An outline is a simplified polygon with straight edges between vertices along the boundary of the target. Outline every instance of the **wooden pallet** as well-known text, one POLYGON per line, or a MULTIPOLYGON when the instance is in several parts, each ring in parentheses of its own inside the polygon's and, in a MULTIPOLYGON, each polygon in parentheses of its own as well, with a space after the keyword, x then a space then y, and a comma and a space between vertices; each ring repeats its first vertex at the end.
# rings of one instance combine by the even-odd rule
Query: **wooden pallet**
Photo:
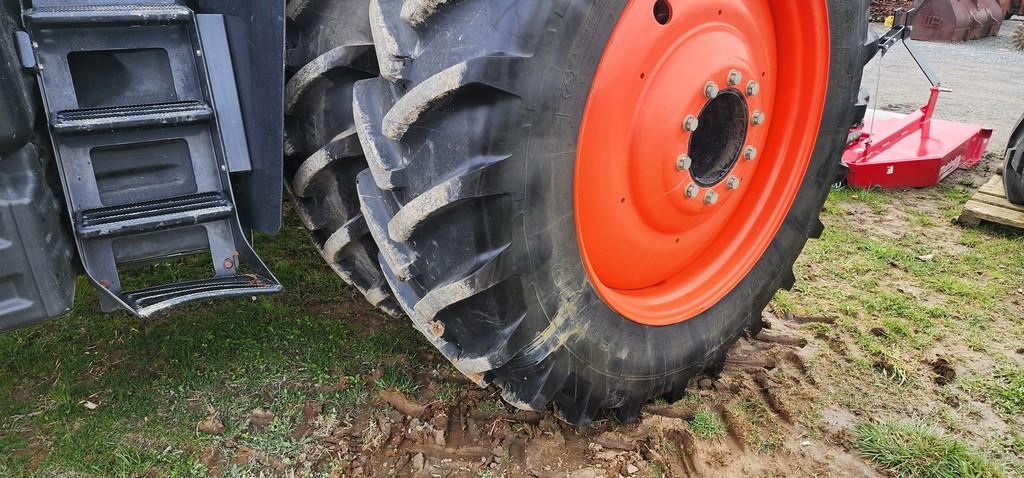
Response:
POLYGON ((960 224, 967 226, 976 226, 983 221, 1024 229, 1024 206, 1014 205, 1008 201, 1002 176, 997 175, 984 185, 965 206, 958 220, 960 224))

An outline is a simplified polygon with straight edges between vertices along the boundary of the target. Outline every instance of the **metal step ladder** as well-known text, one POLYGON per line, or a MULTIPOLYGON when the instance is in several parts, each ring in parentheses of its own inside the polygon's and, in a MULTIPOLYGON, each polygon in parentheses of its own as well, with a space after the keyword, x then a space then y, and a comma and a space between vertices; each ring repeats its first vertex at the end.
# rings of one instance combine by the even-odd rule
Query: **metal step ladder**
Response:
POLYGON ((249 236, 239 219, 231 188, 230 172, 246 171, 249 161, 233 78, 227 52, 222 19, 215 15, 197 15, 185 6, 169 1, 36 0, 24 16, 30 46, 22 48, 24 66, 36 67, 79 253, 86 273, 100 293, 104 311, 123 309, 144 318, 187 302, 221 297, 265 295, 279 292, 283 288, 251 247, 249 236), (122 289, 121 272, 125 267, 210 251, 214 270, 211 278, 128 291, 122 289), (25 49, 31 49, 31 60, 25 60, 25 49), (214 27, 200 29, 201 20, 214 27))

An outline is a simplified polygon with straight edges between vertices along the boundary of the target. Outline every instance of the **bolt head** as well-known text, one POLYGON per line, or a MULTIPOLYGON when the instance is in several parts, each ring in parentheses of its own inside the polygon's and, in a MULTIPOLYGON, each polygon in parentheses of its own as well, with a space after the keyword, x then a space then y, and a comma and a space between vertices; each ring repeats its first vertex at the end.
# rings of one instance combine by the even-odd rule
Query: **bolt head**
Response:
POLYGON ((750 161, 756 159, 758 153, 756 148, 752 146, 749 146, 745 148, 743 156, 745 160, 750 161))
POLYGON ((687 132, 692 132, 696 131, 699 126, 699 121, 697 117, 692 115, 688 115, 685 120, 683 124, 683 129, 687 132))
POLYGON ((763 124, 766 119, 766 114, 761 111, 755 111, 752 116, 751 121, 754 126, 758 126, 763 124))
POLYGON ((685 190, 685 197, 689 199, 695 198, 699 193, 699 187, 695 184, 691 183, 685 190))
POLYGON ((705 97, 708 99, 713 99, 717 97, 720 93, 720 89, 718 85, 713 81, 711 81, 706 84, 704 91, 705 97))
POLYGON ((760 92, 760 86, 758 82, 751 80, 747 85, 746 90, 746 96, 751 97, 757 96, 760 92))
POLYGON ((685 171, 689 170, 692 165, 692 160, 687 154, 682 154, 677 158, 676 165, 677 170, 681 171, 685 171))
POLYGON ((735 86, 739 85, 743 78, 742 74, 737 70, 732 70, 728 76, 728 86, 735 86))
POLYGON ((726 185, 729 190, 733 190, 738 189, 741 183, 741 179, 735 176, 731 176, 727 181, 726 185))
POLYGON ((705 194, 704 201, 704 205, 714 205, 718 200, 718 195, 714 190, 710 190, 705 194))

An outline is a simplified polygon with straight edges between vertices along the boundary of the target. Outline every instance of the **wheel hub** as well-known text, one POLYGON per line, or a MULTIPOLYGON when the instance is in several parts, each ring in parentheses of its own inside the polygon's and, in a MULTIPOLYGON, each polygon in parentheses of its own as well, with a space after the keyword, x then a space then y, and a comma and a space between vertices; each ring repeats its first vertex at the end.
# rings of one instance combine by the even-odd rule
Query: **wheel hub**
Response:
POLYGON ((798 8, 767 1, 633 0, 625 9, 599 65, 582 123, 576 169, 575 204, 579 243, 590 278, 608 304, 632 320, 657 326, 683 321, 707 309, 738 283, 765 249, 781 223, 806 170, 824 100, 828 63, 828 14, 823 4, 811 6, 812 24, 808 26, 789 22, 807 15, 798 8), (795 85, 814 85, 802 96, 778 91, 778 84, 795 85), (787 21, 784 30, 775 30, 776 19, 787 21), (780 56, 778 45, 784 45, 787 54, 780 56), (810 142, 798 136, 802 127, 810 142))

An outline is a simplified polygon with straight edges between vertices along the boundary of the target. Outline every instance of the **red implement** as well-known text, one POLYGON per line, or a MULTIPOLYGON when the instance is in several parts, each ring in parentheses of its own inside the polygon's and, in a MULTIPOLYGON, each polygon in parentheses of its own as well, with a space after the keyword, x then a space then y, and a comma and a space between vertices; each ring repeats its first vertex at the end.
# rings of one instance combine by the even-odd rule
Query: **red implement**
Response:
POLYGON ((842 159, 849 169, 847 181, 851 187, 860 188, 878 187, 886 189, 926 187, 934 186, 958 169, 972 167, 980 160, 986 151, 992 133, 991 129, 968 124, 932 119, 941 88, 932 86, 929 103, 919 111, 901 118, 877 120, 866 119, 864 126, 853 131, 860 137, 849 145, 842 159))

